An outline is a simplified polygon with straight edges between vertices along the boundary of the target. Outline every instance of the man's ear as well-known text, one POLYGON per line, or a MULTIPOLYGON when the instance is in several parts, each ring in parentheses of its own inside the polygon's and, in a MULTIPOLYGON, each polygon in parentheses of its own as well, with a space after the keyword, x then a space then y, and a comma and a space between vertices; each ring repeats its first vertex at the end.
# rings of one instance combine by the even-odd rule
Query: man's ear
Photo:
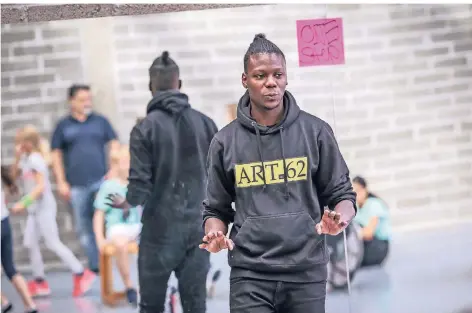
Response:
POLYGON ((242 81, 243 88, 247 89, 247 76, 243 71, 241 78, 241 83, 242 81))

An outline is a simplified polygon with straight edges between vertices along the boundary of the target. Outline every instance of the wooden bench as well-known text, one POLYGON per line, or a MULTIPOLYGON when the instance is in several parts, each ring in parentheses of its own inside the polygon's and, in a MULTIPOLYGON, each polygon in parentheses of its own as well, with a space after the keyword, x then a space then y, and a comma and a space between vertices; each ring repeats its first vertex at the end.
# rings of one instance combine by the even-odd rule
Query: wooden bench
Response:
MULTIPOLYGON (((113 266, 112 259, 115 254, 116 250, 112 244, 108 244, 100 254, 99 265, 100 269, 101 291, 101 296, 103 303, 109 306, 116 306, 118 303, 126 298, 126 291, 115 291, 113 288, 113 266)), ((128 245, 128 254, 137 254, 139 249, 138 242, 130 242, 128 245)))

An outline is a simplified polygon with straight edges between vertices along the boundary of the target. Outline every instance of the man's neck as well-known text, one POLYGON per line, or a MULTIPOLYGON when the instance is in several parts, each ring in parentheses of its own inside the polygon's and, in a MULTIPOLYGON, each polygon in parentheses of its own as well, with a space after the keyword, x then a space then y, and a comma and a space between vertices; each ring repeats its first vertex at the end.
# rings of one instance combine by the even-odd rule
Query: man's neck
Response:
POLYGON ((250 114, 253 119, 259 124, 265 126, 273 126, 277 124, 283 118, 284 110, 283 104, 276 108, 272 110, 261 110, 251 103, 250 108, 250 114))
POLYGON ((83 114, 84 113, 79 113, 72 111, 71 114, 72 117, 77 120, 81 122, 83 122, 87 119, 87 115, 83 114))

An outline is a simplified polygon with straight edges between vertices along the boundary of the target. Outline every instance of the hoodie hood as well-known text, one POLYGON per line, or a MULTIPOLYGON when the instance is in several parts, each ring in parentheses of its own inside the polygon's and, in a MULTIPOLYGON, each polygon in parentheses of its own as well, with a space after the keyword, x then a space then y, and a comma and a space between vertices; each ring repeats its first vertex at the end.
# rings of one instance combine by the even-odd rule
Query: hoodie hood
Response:
MULTIPOLYGON (((265 168, 264 160, 264 153, 262 146, 261 135, 267 135, 279 133, 280 137, 280 146, 284 168, 285 199, 289 199, 289 195, 288 178, 286 160, 284 146, 284 130, 296 121, 300 113, 300 109, 291 93, 286 90, 283 97, 284 115, 280 122, 273 126, 264 126, 257 123, 250 115, 250 100, 248 90, 239 101, 237 111, 237 119, 242 125, 250 131, 256 134, 257 140, 256 138, 260 160, 262 164, 262 168, 265 168)), ((265 171, 262 172, 264 182, 263 189, 266 189, 267 184, 265 171)))
POLYGON ((185 94, 177 90, 169 90, 165 91, 159 91, 155 93, 153 99, 149 103, 147 107, 147 115, 151 112, 156 110, 160 110, 168 112, 172 114, 180 114, 184 109, 190 108, 190 104, 188 102, 188 96, 185 94))

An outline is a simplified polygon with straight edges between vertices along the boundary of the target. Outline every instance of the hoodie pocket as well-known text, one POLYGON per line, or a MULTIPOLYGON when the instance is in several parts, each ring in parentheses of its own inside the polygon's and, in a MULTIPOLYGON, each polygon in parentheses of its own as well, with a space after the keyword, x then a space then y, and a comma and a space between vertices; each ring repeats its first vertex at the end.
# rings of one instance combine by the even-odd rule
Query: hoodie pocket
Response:
POLYGON ((325 263, 327 259, 325 248, 324 237, 317 234, 315 228, 315 223, 308 213, 304 212, 299 212, 268 216, 248 217, 243 224, 234 238, 235 248, 231 253, 229 260, 231 266, 246 268, 254 270, 274 272, 280 271, 284 269, 301 270, 312 268, 315 264, 325 263))

